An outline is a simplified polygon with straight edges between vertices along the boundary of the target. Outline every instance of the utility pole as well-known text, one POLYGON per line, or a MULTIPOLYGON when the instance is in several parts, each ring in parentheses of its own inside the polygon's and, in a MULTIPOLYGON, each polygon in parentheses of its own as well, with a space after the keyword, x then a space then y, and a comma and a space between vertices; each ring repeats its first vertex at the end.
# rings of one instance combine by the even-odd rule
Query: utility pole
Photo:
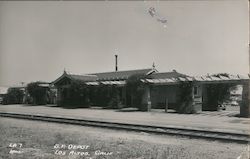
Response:
MULTIPOLYGON (((248 103, 247 101, 248 106, 247 104, 248 110, 248 116, 246 116, 250 118, 250 9, 249 11, 250 5, 250 0, 249 0, 248 5, 248 14, 249 12, 248 19, 248 28, 249 26, 248 31, 249 35, 248 40, 248 48, 249 64, 248 68, 249 70, 248 78, 249 76, 248 83, 248 103)), ((249 144, 248 142, 247 153, 247 158, 250 158, 249 144)))
MULTIPOLYGON (((245 117, 246 117, 250 118, 250 80, 248 76, 247 80, 244 80, 242 84, 243 84, 242 99, 242 101, 240 105, 240 116, 245 117)), ((248 73, 250 73, 250 44, 249 40, 250 36, 250 32, 248 32, 248 45, 247 43, 248 51, 248 57, 249 61, 247 62, 249 62, 248 69, 248 73)), ((248 14, 248 28, 249 26, 249 22, 250 14, 248 9, 249 16, 248 14)), ((248 2, 248 7, 249 9, 249 4, 250 0, 248 2)))

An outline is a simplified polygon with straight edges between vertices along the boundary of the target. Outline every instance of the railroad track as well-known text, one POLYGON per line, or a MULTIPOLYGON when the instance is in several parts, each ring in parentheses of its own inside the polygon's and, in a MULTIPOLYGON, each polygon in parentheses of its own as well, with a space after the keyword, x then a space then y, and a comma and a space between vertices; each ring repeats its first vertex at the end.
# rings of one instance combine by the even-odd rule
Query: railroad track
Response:
POLYGON ((249 143, 250 141, 250 135, 248 134, 233 133, 227 132, 214 131, 204 130, 195 129, 181 128, 168 127, 144 125, 134 124, 129 124, 110 122, 101 121, 97 121, 81 119, 65 118, 61 117, 57 117, 38 115, 22 114, 10 113, 6 113, 0 112, 0 117, 8 117, 22 119, 50 122, 78 125, 87 126, 106 128, 115 129, 125 130, 130 131, 143 132, 159 134, 174 135, 189 137, 194 138, 200 138, 212 140, 219 140, 232 142, 243 143, 249 143))

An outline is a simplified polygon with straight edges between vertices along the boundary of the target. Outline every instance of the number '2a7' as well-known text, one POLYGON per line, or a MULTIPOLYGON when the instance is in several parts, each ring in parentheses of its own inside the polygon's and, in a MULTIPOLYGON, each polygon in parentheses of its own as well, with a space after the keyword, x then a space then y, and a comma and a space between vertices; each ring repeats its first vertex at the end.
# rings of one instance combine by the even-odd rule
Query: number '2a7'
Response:
POLYGON ((22 143, 11 143, 10 142, 9 147, 14 148, 21 148, 22 147, 22 143))

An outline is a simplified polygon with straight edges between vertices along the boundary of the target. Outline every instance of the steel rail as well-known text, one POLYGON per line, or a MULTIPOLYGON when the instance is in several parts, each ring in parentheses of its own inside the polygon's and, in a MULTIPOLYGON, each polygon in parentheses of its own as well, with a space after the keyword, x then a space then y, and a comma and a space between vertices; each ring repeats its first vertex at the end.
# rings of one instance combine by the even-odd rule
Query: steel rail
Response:
POLYGON ((112 122, 100 121, 89 120, 81 119, 66 118, 60 117, 56 117, 40 115, 21 114, 13 113, 8 113, 0 112, 0 117, 6 117, 22 119, 50 122, 78 125, 96 127, 125 130, 130 131, 143 132, 159 134, 166 135, 175 135, 194 138, 200 138, 212 140, 218 140, 230 142, 245 143, 249 143, 250 141, 250 135, 248 134, 227 132, 217 131, 204 130, 200 129, 182 128, 163 126, 142 125, 136 124, 129 124, 112 122))

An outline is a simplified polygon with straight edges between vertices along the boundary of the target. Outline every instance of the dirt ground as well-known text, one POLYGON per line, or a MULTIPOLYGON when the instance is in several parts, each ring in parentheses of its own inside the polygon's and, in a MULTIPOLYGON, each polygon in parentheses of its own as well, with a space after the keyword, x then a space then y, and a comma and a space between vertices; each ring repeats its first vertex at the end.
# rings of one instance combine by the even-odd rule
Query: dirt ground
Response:
POLYGON ((240 159, 247 159, 247 144, 242 144, 232 143, 198 139, 192 139, 181 137, 162 135, 157 135, 140 132, 131 132, 116 130, 97 128, 71 125, 51 123, 7 118, 0 117, 0 158, 6 159, 11 158, 25 159, 34 158, 49 158, 65 158, 76 159, 80 158, 93 159, 180 159, 240 159))

